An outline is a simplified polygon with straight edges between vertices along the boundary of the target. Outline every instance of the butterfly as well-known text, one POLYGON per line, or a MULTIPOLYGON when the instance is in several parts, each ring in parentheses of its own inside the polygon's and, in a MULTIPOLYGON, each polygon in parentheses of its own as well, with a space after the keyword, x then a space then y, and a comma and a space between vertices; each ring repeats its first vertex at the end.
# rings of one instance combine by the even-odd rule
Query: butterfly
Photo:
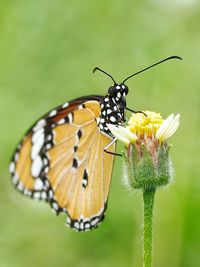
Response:
POLYGON ((47 201, 56 213, 65 212, 67 215, 67 225, 78 231, 86 231, 97 227, 104 217, 108 199, 110 185, 113 166, 114 156, 119 154, 115 152, 116 144, 116 140, 108 128, 107 124, 122 125, 125 121, 125 110, 136 112, 126 107, 126 98, 129 89, 125 83, 128 79, 141 72, 166 60, 178 57, 174 56, 161 61, 130 76, 121 83, 116 83, 112 76, 98 67, 94 69, 100 71, 110 77, 114 83, 109 89, 105 96, 93 95, 81 97, 65 103, 50 111, 36 122, 27 132, 18 145, 13 155, 9 168, 12 178, 12 182, 18 191, 34 199, 47 201))

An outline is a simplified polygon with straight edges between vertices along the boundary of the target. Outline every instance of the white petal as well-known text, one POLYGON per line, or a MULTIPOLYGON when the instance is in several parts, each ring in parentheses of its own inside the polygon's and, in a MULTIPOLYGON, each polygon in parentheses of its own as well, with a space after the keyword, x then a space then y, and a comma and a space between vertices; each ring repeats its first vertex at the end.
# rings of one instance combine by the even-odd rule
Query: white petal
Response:
POLYGON ((119 131, 118 127, 112 124, 107 124, 108 127, 112 134, 119 140, 127 145, 130 143, 129 139, 121 135, 120 131, 119 131))
POLYGON ((180 115, 178 114, 179 115, 175 115, 177 116, 172 118, 174 119, 168 122, 168 126, 165 131, 166 140, 168 138, 175 132, 174 129, 176 130, 178 128, 180 115))
POLYGON ((175 117, 174 114, 172 114, 168 116, 168 117, 159 128, 156 133, 156 137, 160 142, 164 141, 173 135, 177 129, 180 123, 179 118, 180 120, 180 114, 177 114, 175 117))
POLYGON ((174 114, 170 114, 172 115, 169 115, 167 119, 165 120, 164 121, 157 131, 156 136, 157 139, 159 139, 159 136, 162 136, 166 130, 173 119, 174 118, 174 114))
POLYGON ((127 129, 127 128, 120 126, 112 124, 107 124, 108 127, 112 134, 118 139, 122 142, 126 144, 127 146, 130 142, 134 143, 136 141, 137 137, 137 136, 127 129))

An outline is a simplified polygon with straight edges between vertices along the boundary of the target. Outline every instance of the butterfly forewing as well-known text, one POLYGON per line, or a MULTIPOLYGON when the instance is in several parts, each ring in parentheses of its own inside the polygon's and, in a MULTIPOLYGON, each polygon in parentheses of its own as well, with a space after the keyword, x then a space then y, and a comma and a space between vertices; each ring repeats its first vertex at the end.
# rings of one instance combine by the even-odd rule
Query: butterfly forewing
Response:
MULTIPOLYGON (((100 130, 97 123, 100 115, 100 106, 101 96, 91 96, 77 99, 63 105, 58 108, 53 110, 36 123, 25 136, 14 154, 13 159, 10 165, 10 171, 13 178, 13 182, 19 191, 34 198, 43 199, 49 202, 56 212, 65 211, 68 215, 67 224, 80 231, 85 231, 97 226, 103 218, 109 191, 110 182, 113 163, 113 156, 104 152, 104 148, 112 141, 112 138, 100 130)), ((115 152, 115 145, 110 146, 110 151, 115 152)))

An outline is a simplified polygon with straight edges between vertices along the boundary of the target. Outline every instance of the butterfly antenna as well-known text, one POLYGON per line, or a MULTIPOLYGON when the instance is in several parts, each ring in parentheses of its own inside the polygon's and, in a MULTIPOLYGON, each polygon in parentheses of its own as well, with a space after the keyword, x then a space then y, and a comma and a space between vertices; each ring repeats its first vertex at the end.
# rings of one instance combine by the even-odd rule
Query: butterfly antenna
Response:
POLYGON ((93 69, 93 73, 95 73, 96 69, 97 70, 105 74, 111 78, 115 85, 116 83, 116 82, 112 76, 103 70, 98 67, 96 67, 93 69))
POLYGON ((164 59, 148 67, 133 74, 126 78, 122 83, 126 83, 124 82, 126 81, 132 77, 149 69, 166 61, 173 59, 177 59, 181 60, 183 59, 179 56, 171 56, 169 57, 164 59))

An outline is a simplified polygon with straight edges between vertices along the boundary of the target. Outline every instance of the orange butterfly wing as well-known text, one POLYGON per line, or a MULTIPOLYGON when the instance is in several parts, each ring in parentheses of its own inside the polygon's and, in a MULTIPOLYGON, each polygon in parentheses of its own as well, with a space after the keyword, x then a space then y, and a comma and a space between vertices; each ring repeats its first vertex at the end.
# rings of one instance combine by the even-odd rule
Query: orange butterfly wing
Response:
MULTIPOLYGON (((100 113, 100 97, 79 98, 52 111, 42 119, 38 121, 25 137, 17 149, 10 166, 10 171, 13 177, 13 182, 20 191, 34 198, 43 199, 48 201, 56 212, 65 211, 68 215, 67 224, 80 231, 85 231, 97 226, 99 222, 103 219, 108 196, 113 163, 113 156, 104 152, 104 148, 112 141, 111 137, 101 132, 97 124, 100 113)), ((115 143, 110 147, 110 151, 115 152, 115 143)))

